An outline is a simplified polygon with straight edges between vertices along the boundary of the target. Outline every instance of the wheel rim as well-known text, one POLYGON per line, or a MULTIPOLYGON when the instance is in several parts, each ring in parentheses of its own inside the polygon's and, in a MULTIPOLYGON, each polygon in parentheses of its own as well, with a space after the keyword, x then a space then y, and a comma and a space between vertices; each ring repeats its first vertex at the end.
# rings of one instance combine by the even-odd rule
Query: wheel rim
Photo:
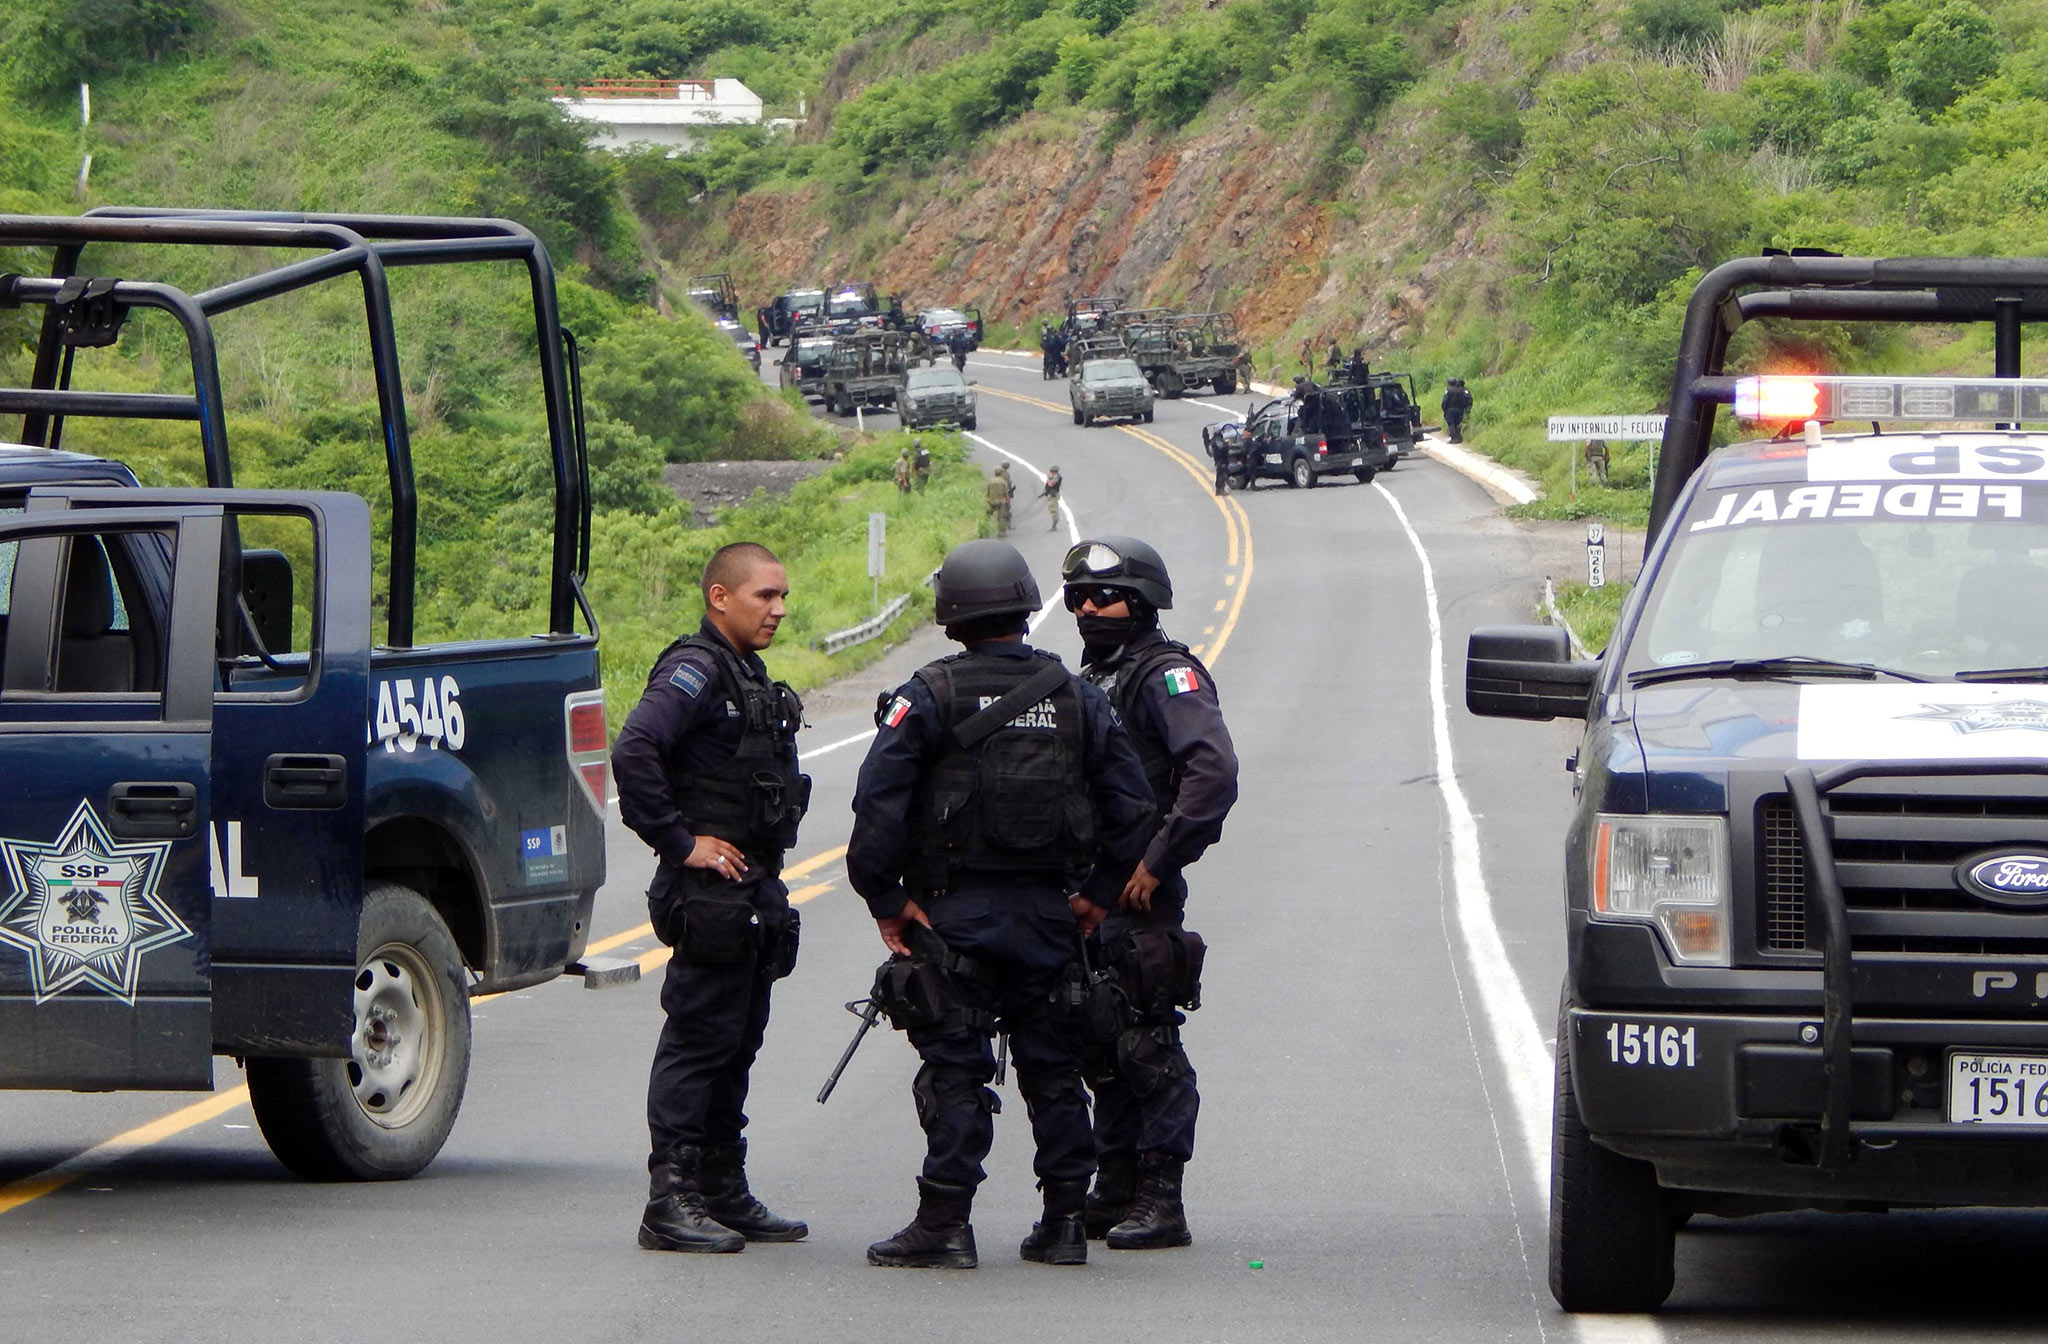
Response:
POLYGON ((354 1002, 356 1023, 347 1071, 353 1096, 365 1117, 382 1128, 399 1129, 415 1120, 433 1103, 447 1043, 439 1025, 445 1018, 447 988, 419 951, 402 943, 386 943, 365 960, 356 976, 354 1002))
POLYGON ((1298 488, 1306 486, 1311 478, 1311 472, 1305 461, 1297 460, 1293 472, 1295 484, 1298 488))

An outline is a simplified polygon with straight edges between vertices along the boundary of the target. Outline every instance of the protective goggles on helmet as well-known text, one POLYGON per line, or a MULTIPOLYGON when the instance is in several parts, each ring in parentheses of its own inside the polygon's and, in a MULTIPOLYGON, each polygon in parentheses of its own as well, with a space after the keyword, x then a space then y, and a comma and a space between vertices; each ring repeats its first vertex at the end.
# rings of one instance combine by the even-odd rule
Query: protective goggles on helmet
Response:
POLYGON ((1102 542, 1092 541, 1078 544, 1069 550, 1062 563, 1061 572, 1063 581, 1069 584, 1081 583, 1091 579, 1108 580, 1128 576, 1130 572, 1126 559, 1116 548, 1102 542))

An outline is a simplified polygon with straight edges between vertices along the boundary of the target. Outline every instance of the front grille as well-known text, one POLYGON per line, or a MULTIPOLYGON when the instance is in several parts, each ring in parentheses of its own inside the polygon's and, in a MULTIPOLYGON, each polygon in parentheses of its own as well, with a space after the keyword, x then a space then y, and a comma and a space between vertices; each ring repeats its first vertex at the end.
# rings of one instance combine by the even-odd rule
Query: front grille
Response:
POLYGON ((1806 951, 1806 866, 1796 822, 1790 803, 1782 798, 1767 801, 1760 812, 1759 839, 1764 896, 1760 933, 1762 947, 1772 951, 1806 951))
MULTIPOLYGON (((1834 860, 1850 918, 1855 951, 1963 954, 2031 954, 2048 948, 2048 910, 2024 911, 1993 907, 1962 888, 1954 876, 1959 862, 2004 845, 2048 846, 2048 797, 2022 795, 1984 796, 1944 790, 1912 794, 1839 791, 1822 800, 1832 822, 1834 860)), ((1758 811, 1758 838, 1760 891, 1758 945, 1770 952, 1809 952, 1806 906, 1807 870, 1790 801, 1782 795, 1764 798, 1758 811)))

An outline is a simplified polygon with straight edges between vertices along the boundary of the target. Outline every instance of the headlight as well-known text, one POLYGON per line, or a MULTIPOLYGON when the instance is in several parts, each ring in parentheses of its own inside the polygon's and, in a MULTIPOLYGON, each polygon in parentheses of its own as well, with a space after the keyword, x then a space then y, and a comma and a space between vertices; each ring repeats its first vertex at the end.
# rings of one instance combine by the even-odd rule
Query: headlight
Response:
POLYGON ((1722 817, 1604 816, 1598 817, 1593 872, 1591 917, 1597 921, 1649 923, 1657 927, 1674 962, 1686 965, 1728 965, 1730 908, 1726 822, 1722 817))

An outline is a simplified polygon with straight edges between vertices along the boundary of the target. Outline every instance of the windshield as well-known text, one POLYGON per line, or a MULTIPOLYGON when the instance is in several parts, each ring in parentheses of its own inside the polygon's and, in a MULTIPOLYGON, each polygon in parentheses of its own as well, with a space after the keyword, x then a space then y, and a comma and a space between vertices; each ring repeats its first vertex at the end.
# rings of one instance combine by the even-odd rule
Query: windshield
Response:
POLYGON ((1091 361, 1084 365, 1083 376, 1085 381, 1106 381, 1118 378, 1141 379, 1142 375, 1134 362, 1126 359, 1104 359, 1091 361))
POLYGON ((941 309, 928 311, 923 315, 926 326, 962 324, 966 322, 964 315, 955 310, 941 309))
POLYGON ((858 294, 846 293, 833 296, 829 302, 828 311, 832 316, 855 316, 864 315, 870 311, 865 299, 858 294))
POLYGON ((1897 481, 1747 486, 1700 492, 1677 527, 1675 542, 1655 581, 1623 664, 1631 670, 1715 660, 1800 656, 1900 668, 1935 678, 1973 670, 2048 666, 2048 485, 1959 481, 1897 481))
POLYGON ((833 347, 833 342, 829 340, 806 340, 798 342, 795 358, 799 362, 815 362, 825 359, 833 347))
POLYGON ((910 371, 907 377, 907 387, 913 390, 940 388, 957 388, 965 386, 965 381, 957 371, 948 368, 921 368, 910 371))

